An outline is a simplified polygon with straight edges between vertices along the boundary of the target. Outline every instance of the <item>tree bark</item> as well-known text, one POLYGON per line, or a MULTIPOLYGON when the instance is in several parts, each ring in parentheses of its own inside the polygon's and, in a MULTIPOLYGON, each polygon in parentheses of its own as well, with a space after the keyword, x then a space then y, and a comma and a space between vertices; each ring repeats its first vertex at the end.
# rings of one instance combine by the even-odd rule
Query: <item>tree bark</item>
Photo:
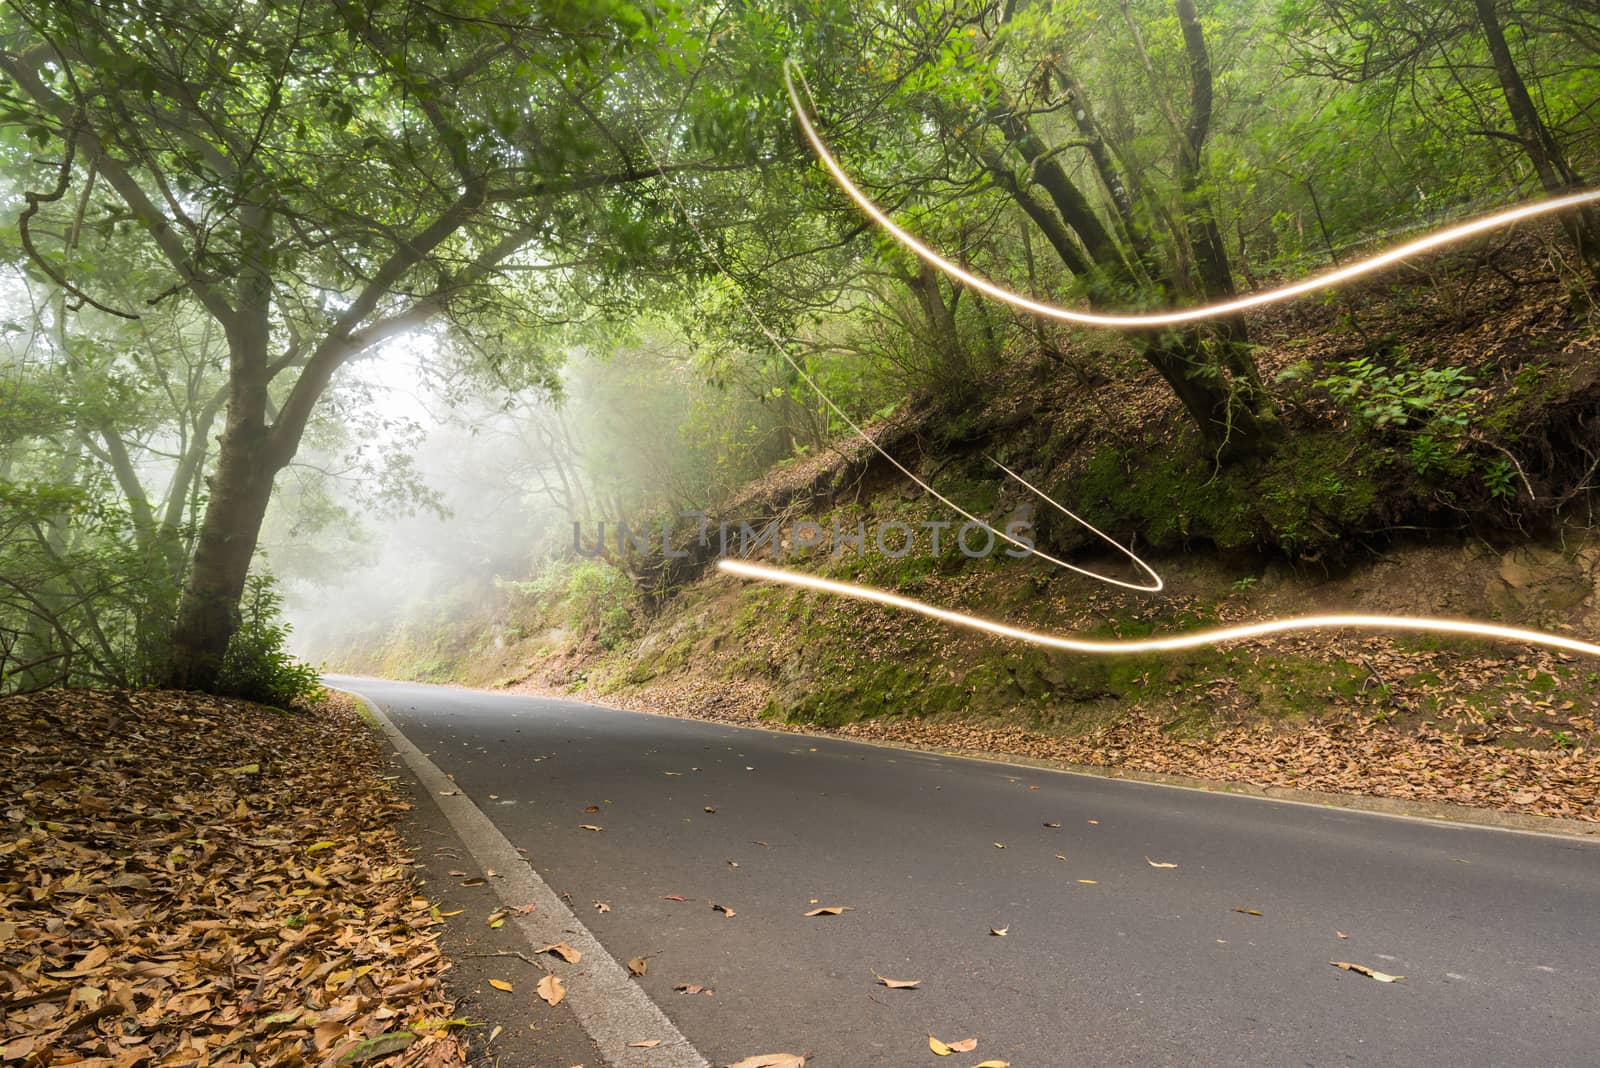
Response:
POLYGON ((167 684, 173 688, 213 691, 217 685, 227 647, 237 625, 237 613, 279 465, 275 465, 267 431, 259 418, 235 418, 231 415, 219 447, 216 471, 209 481, 211 492, 174 626, 167 684))

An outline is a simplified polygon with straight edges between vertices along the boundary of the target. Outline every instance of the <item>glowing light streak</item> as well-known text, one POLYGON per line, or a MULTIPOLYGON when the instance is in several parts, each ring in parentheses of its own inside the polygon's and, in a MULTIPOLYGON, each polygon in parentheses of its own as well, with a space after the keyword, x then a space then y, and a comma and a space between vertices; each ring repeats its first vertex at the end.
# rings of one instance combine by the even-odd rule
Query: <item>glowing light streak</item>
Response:
POLYGON ((1109 640, 1087 639, 1030 630, 933 605, 879 589, 817 577, 813 575, 726 558, 718 563, 721 570, 738 576, 804 588, 893 607, 951 624, 1035 645, 1067 651, 1103 655, 1179 651, 1303 631, 1332 629, 1440 633, 1535 645, 1600 658, 1600 645, 1532 630, 1464 620, 1423 617, 1353 614, 1290 617, 1150 638, 1109 640))
POLYGON ((1420 237, 1374 256, 1281 287, 1222 302, 1162 312, 1123 314, 1101 314, 1064 308, 1025 297, 958 267, 899 226, 852 181, 819 135, 808 116, 793 76, 798 73, 807 99, 813 103, 808 85, 794 60, 785 61, 783 73, 794 114, 815 154, 844 194, 901 245, 936 268, 999 301, 1041 316, 1083 325, 1119 328, 1142 328, 1186 323, 1224 316, 1337 286, 1405 260, 1526 219, 1600 202, 1600 190, 1592 190, 1529 203, 1473 219, 1420 237))

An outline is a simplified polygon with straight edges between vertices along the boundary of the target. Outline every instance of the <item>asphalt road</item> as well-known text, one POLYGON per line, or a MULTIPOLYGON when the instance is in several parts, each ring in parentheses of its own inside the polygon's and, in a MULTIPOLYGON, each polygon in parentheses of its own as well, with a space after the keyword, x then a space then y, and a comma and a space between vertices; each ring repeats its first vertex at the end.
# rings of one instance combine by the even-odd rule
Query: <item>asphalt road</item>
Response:
POLYGON ((1090 777, 618 711, 572 702, 356 679, 339 683, 367 695, 478 804, 619 959, 651 955, 643 986, 701 1051, 719 1065, 762 1051, 816 1052, 812 1068, 974 1064, 993 1057, 1023 1068, 1081 1065, 1591 1065, 1600 1063, 1600 843, 1418 821, 1090 777), (976 1051, 939 1059, 928 1050, 929 1033, 947 1041, 977 1037, 976 1051), (1329 966, 1336 959, 1407 977, 1390 985, 1329 966), (913 991, 876 986, 872 973, 923 982, 913 991), (851 906, 841 916, 803 917, 815 905, 851 906), (703 984, 714 996, 674 993, 678 983, 703 984))

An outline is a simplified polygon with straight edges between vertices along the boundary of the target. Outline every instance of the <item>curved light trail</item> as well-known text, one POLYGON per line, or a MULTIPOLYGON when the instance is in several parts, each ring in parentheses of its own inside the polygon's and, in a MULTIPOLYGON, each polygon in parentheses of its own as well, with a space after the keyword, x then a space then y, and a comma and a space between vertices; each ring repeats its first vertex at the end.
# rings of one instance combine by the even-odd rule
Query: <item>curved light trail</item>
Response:
POLYGON ((1298 282, 1232 300, 1162 312, 1121 314, 1102 314, 1069 309, 1027 298, 971 273, 945 258, 899 226, 851 180, 812 124, 793 76, 798 73, 807 99, 811 99, 810 90, 794 59, 786 60, 782 71, 794 114, 814 152, 844 194, 903 247, 931 265, 996 300, 1043 317, 1084 325, 1128 329, 1181 324, 1219 317, 1291 299, 1342 284, 1416 256, 1528 219, 1600 202, 1600 190, 1591 190, 1529 203, 1479 217, 1417 238, 1374 256, 1310 276, 1298 282))
POLYGON ((1156 638, 1100 640, 1079 638, 1030 630, 933 605, 875 588, 821 578, 814 575, 724 558, 718 565, 721 570, 738 576, 804 588, 893 607, 951 624, 1035 645, 1074 652, 1109 655, 1178 651, 1303 631, 1329 629, 1442 633, 1542 646, 1600 658, 1600 645, 1533 630, 1445 618, 1352 614, 1288 617, 1241 625, 1186 632, 1156 638))

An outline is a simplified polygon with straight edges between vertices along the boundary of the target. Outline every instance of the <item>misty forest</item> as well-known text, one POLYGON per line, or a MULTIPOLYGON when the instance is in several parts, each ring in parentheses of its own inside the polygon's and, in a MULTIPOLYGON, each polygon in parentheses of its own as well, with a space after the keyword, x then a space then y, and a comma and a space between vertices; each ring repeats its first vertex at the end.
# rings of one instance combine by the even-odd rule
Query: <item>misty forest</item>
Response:
POLYGON ((0 1057, 8 1065, 825 1065, 1147 1063, 1572 1063, 1591 1059, 1600 770, 1600 0, 800 0, 755 4, 682 0, 4 0, 0 28, 0 1057), (1502 835, 1245 801, 1218 790, 1568 837, 1502 835), (1137 793, 1107 776, 1211 790, 1137 793))

